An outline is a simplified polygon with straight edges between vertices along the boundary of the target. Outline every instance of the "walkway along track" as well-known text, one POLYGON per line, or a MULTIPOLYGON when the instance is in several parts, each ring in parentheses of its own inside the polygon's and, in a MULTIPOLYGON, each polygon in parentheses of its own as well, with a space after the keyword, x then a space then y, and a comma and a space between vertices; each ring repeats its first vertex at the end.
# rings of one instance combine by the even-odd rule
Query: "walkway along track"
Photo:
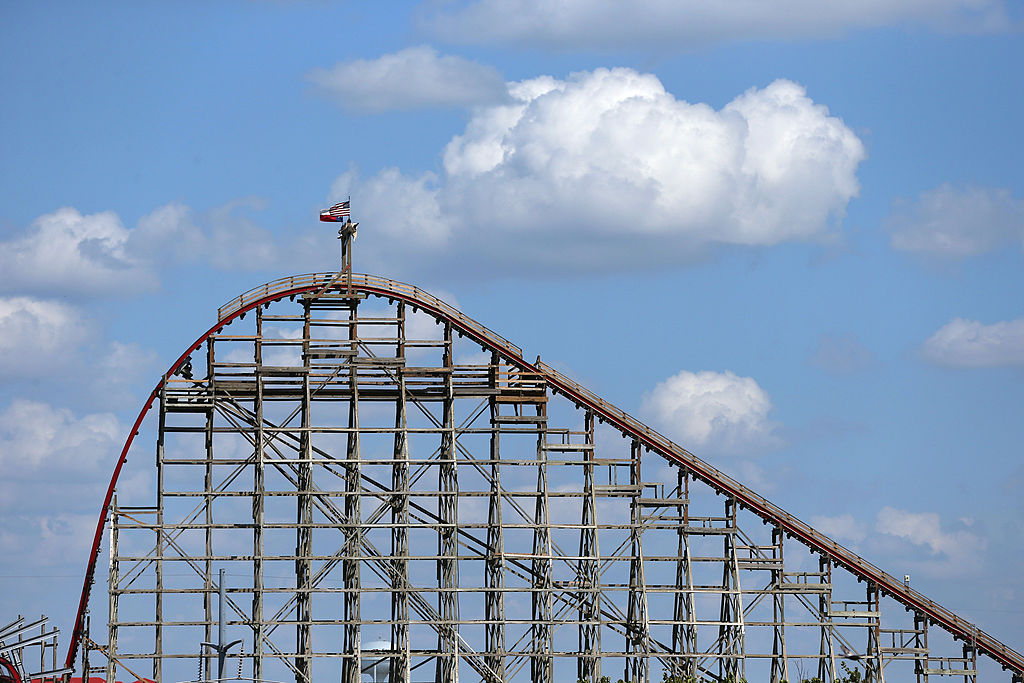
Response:
POLYGON ((499 354, 507 361, 524 371, 542 375, 554 393, 562 393, 579 407, 593 411, 595 415, 644 447, 683 467, 720 493, 734 498, 740 506, 782 529, 786 534, 850 572, 859 579, 876 584, 882 594, 890 596, 908 609, 925 615, 929 621, 998 662, 1004 669, 1024 678, 1024 656, 841 545, 668 439, 539 360, 533 364, 524 358, 522 349, 435 297, 414 286, 371 275, 355 274, 342 278, 336 272, 297 275, 267 283, 233 299, 219 309, 217 323, 193 343, 171 366, 151 393, 134 424, 114 469, 99 516, 65 666, 71 666, 84 636, 84 622, 103 532, 117 481, 135 436, 163 385, 210 336, 257 307, 286 297, 334 289, 343 290, 349 286, 358 293, 402 301, 452 325, 458 333, 499 354))

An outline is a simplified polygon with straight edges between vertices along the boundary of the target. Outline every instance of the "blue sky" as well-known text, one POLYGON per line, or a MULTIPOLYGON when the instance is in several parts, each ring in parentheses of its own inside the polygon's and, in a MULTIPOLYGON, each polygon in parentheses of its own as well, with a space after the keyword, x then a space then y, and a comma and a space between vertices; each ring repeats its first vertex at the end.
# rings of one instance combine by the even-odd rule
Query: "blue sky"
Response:
POLYGON ((350 2, 6 3, 0 11, 0 455, 0 578, 0 614, 44 612, 68 627, 102 490, 131 420, 163 369, 213 321, 217 306, 243 290, 286 274, 328 269, 336 265, 334 232, 315 221, 318 210, 349 194, 361 226, 354 267, 424 286, 638 417, 895 574, 911 572, 915 586, 1019 649, 1024 646, 1024 583, 1022 579, 1024 398, 1024 153, 1021 7, 1001 0, 815 4, 786 0, 761 17, 757 5, 645 0, 623 16, 596 0, 559 6, 533 1, 353 3, 350 2))

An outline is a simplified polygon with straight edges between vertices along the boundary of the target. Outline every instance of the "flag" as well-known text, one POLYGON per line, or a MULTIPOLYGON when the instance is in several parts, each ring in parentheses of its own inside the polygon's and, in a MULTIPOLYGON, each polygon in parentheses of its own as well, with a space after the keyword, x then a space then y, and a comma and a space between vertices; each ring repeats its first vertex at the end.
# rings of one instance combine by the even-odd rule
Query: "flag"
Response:
POLYGON ((320 220, 326 222, 343 222, 342 218, 350 216, 350 201, 346 200, 335 205, 326 210, 321 211, 320 216, 320 220))

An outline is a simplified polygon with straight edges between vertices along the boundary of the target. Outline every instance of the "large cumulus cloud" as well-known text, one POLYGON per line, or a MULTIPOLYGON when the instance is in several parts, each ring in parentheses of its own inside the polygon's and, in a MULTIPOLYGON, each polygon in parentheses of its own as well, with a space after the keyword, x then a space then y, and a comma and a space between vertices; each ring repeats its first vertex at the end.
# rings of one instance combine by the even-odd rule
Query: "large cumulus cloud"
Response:
POLYGON ((777 424, 768 418, 773 405, 768 394, 752 377, 741 377, 730 371, 721 373, 710 371, 691 372, 682 371, 661 382, 645 397, 642 409, 655 426, 684 446, 699 454, 738 454, 757 453, 776 448, 782 443, 777 434, 777 424))
POLYGON ((469 252, 509 263, 586 269, 635 266, 691 260, 720 245, 759 247, 794 241, 824 240, 834 233, 849 201, 859 192, 856 169, 865 156, 864 146, 851 129, 810 98, 802 86, 784 79, 743 93, 721 109, 677 99, 652 75, 619 68, 577 73, 564 80, 544 76, 508 85, 512 103, 474 109, 463 133, 454 137, 443 151, 443 175, 407 176, 392 168, 367 179, 350 170, 335 183, 332 194, 365 197, 359 212, 386 240, 368 246, 388 249, 388 259, 402 255, 404 245, 393 238, 403 236, 422 258, 424 248, 463 254, 469 252), (392 210, 401 198, 416 195, 416 211, 433 219, 417 229, 392 210))

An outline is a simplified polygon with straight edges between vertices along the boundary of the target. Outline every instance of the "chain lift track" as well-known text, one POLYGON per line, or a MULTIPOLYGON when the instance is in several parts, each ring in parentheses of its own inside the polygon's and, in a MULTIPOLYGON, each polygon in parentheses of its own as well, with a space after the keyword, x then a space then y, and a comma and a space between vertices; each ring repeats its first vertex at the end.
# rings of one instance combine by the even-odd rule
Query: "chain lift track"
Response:
POLYGON ((162 664, 187 657, 169 633, 190 627, 210 641, 214 563, 246 561, 252 578, 232 593, 252 595, 251 610, 227 597, 236 620, 251 633, 245 649, 256 680, 264 676, 263 659, 274 660, 300 683, 311 681, 317 657, 341 661, 342 683, 358 683, 362 674, 386 660, 391 681, 408 683, 431 666, 433 680, 538 681, 574 680, 599 681, 603 662, 618 662, 627 681, 648 681, 662 672, 706 680, 798 680, 805 672, 832 681, 846 660, 861 664, 869 681, 884 681, 889 664, 906 660, 917 681, 948 675, 976 682, 978 654, 995 661, 1018 682, 1024 682, 1024 656, 800 520, 547 365, 526 360, 521 349, 420 288, 379 277, 345 272, 298 275, 265 284, 232 300, 218 311, 218 321, 177 359, 148 397, 120 454, 100 513, 65 666, 69 668, 86 640, 88 606, 104 529, 111 525, 110 623, 105 655, 153 661, 153 680, 162 681, 162 664), (114 489, 143 419, 157 404, 157 505, 149 508, 118 507, 114 489), (207 435, 204 459, 166 452, 165 437, 188 432, 207 435), (408 336, 409 309, 426 313, 442 328, 442 338, 425 344, 408 336), (222 431, 246 438, 247 455, 215 460, 212 443, 222 431), (215 519, 210 501, 251 501, 246 524, 215 519), (936 626, 963 646, 963 657, 932 655, 928 626, 936 626), (154 649, 133 654, 119 650, 119 632, 148 628, 154 649), (204 619, 161 613, 163 601, 198 595, 204 619), (214 549, 217 533, 244 527, 251 554, 214 549), (452 356, 456 335, 476 343, 490 359, 461 365, 452 356), (204 484, 186 492, 172 477, 175 465, 205 466, 204 484), (248 344, 251 362, 214 361, 214 343, 248 344), (601 452, 595 435, 602 422, 624 439, 623 453, 601 452), (214 469, 232 466, 251 475, 251 487, 215 483, 214 469), (155 620, 118 616, 140 594, 155 604, 155 620), (912 623, 896 628, 881 619, 883 599, 903 607, 912 623), (554 396, 562 396, 583 425, 555 426, 554 396), (405 363, 418 345, 438 353, 440 363, 419 369, 405 363), (224 328, 254 311, 256 335, 225 335, 224 328), (207 344, 207 378, 192 380, 190 356, 207 344), (385 299, 391 312, 382 317, 359 317, 368 297, 385 299), (295 569, 287 587, 276 586, 266 571, 286 561, 295 569), (286 323, 302 329, 299 338, 264 336, 264 325, 286 323), (271 303, 296 298, 302 311, 283 316, 262 313, 271 303), (121 547, 123 537, 157 539, 153 550, 140 554, 121 547), (180 523, 169 514, 180 500, 199 501, 196 514, 180 523), (389 428, 373 427, 373 402, 394 407, 389 428), (301 350, 301 362, 274 366, 273 347, 301 350), (195 587, 184 587, 164 566, 183 567, 202 578, 195 587), (335 600, 342 618, 325 619, 312 598, 335 600), (186 549, 182 530, 203 531, 206 548, 186 549), (342 532, 336 552, 321 545, 321 528, 342 532), (320 424, 321 402, 345 418, 345 424, 320 424), (279 523, 275 500, 287 500, 295 523, 279 523), (410 455, 428 434, 436 440, 431 457, 410 455), (859 596, 837 599, 850 578, 864 585, 859 596), (296 628, 283 647, 270 636, 284 624, 296 628), (273 548, 273 538, 286 530, 292 540, 287 553, 273 548), (388 642, 365 643, 375 627, 390 632, 388 642), (698 489, 725 506, 709 513, 698 489), (297 406, 282 422, 272 403, 297 406), (335 488, 317 485, 324 470, 335 476, 335 488), (761 520, 765 531, 744 529, 742 519, 761 520), (331 456, 323 438, 332 438, 344 457, 331 456), (184 426, 180 419, 200 415, 206 425, 184 426), (569 487, 555 480, 568 471, 576 478, 569 487), (316 650, 315 642, 337 640, 334 649, 316 650), (430 553, 421 548, 426 531, 434 538, 430 553), (430 582, 413 566, 432 566, 430 582), (468 566, 481 566, 480 580, 469 577, 468 566), (507 442, 534 444, 510 453, 507 442), (386 460, 375 446, 389 438, 386 460), (317 333, 318 326, 333 327, 333 337, 317 333), (134 583, 145 571, 153 585, 134 583), (865 636, 853 647, 851 631, 865 636), (373 337, 380 327, 395 333, 373 337), (647 481, 654 470, 664 481, 647 481))

